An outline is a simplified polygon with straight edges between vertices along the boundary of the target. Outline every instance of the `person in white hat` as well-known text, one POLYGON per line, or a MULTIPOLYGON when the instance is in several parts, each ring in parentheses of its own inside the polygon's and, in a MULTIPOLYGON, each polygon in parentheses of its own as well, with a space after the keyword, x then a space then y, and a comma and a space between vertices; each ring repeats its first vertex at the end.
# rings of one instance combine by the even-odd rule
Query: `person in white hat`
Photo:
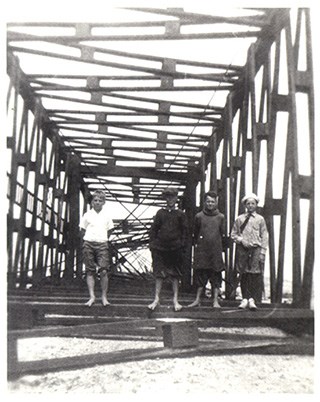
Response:
POLYGON ((231 238, 236 244, 236 248, 235 263, 236 269, 240 276, 240 284, 242 296, 242 301, 238 308, 242 309, 248 308, 252 310, 257 309, 256 302, 261 301, 261 297, 265 257, 268 245, 268 232, 265 219, 260 215, 256 211, 259 201, 259 199, 256 194, 252 193, 243 197, 242 202, 246 209, 246 213, 242 214, 235 220, 231 233, 231 238))
POLYGON ((178 300, 178 295, 179 281, 182 277, 183 263, 183 257, 186 244, 186 240, 188 229, 186 214, 183 211, 176 208, 178 192, 175 188, 169 187, 164 190, 162 194, 166 202, 166 206, 157 212, 150 230, 150 238, 149 247, 152 255, 153 271, 155 279, 155 294, 154 301, 148 305, 148 310, 153 311, 160 303, 160 297, 163 281, 167 279, 172 282, 173 294, 173 305, 174 311, 180 311, 182 307, 178 300))

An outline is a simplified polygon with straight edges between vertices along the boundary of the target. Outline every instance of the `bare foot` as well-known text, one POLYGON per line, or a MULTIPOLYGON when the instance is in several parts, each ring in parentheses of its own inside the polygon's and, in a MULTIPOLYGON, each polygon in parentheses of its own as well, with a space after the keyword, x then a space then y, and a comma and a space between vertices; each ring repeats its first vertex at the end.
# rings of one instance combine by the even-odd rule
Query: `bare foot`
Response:
POLYGON ((89 307, 90 307, 94 304, 95 300, 95 298, 91 298, 84 304, 89 307))
POLYGON ((221 308, 220 304, 218 302, 214 302, 213 304, 213 308, 221 308))
POLYGON ((153 311, 153 310, 159 305, 161 304, 157 301, 154 301, 154 302, 149 305, 148 304, 148 309, 153 311))
POLYGON ((110 303, 107 299, 108 298, 102 297, 102 304, 103 306, 107 306, 111 304, 110 303))
POLYGON ((181 311, 183 307, 179 303, 175 303, 174 306, 174 311, 176 312, 181 311))
POLYGON ((200 302, 196 300, 195 301, 188 305, 187 307, 193 308, 191 307, 196 307, 200 306, 200 302))

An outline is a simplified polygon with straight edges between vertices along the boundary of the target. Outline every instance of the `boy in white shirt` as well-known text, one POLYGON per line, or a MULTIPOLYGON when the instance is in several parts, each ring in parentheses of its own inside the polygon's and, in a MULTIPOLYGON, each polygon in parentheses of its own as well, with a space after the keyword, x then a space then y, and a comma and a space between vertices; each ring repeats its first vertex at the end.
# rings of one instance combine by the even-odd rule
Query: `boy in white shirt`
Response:
POLYGON ((85 213, 80 221, 80 226, 83 237, 83 256, 86 269, 86 278, 90 299, 85 303, 90 308, 95 301, 95 295, 94 291, 95 283, 96 266, 100 267, 99 268, 102 298, 102 303, 104 307, 110 304, 107 297, 108 286, 110 270, 108 243, 110 231, 114 226, 113 222, 104 207, 105 201, 105 193, 99 189, 93 193, 93 198, 91 204, 91 209, 85 213))

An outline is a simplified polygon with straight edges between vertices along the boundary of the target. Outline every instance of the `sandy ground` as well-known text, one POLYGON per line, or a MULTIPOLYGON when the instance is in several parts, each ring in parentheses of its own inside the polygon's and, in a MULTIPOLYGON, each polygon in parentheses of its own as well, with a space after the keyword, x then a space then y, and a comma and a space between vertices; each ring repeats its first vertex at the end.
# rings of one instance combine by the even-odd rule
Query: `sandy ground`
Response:
MULTIPOLYGON (((242 394, 260 393, 297 394, 312 394, 314 390, 314 377, 315 365, 313 356, 273 355, 264 355, 249 354, 245 355, 211 356, 202 356, 187 358, 157 359, 106 365, 101 365, 89 368, 48 373, 40 375, 27 375, 8 383, 9 395, 55 393, 84 394, 135 395, 139 394, 144 395, 151 393, 155 397, 166 393, 181 395, 203 394, 205 397, 214 393, 225 394, 231 393, 242 394)), ((163 347, 163 342, 145 341, 121 341, 75 338, 36 338, 19 340, 18 346, 19 360, 24 361, 66 356, 140 348, 163 347)), ((287 336, 280 331, 271 329, 277 331, 276 336, 287 336)))

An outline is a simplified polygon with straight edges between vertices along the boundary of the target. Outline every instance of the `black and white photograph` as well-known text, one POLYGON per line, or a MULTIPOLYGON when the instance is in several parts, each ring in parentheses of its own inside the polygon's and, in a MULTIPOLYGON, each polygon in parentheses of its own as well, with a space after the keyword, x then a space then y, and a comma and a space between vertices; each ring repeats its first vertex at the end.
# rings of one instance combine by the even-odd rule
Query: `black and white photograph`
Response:
POLYGON ((1 137, 3 226, 0 251, 5 260, 2 268, 3 364, 2 393, 10 400, 33 397, 100 398, 179 400, 216 397, 247 401, 251 398, 314 398, 318 392, 315 345, 317 263, 315 212, 316 118, 318 9, 307 2, 227 2, 178 0, 166 1, 18 1, 12 0, 1 18, 2 72, 1 79, 4 132, 1 137))

